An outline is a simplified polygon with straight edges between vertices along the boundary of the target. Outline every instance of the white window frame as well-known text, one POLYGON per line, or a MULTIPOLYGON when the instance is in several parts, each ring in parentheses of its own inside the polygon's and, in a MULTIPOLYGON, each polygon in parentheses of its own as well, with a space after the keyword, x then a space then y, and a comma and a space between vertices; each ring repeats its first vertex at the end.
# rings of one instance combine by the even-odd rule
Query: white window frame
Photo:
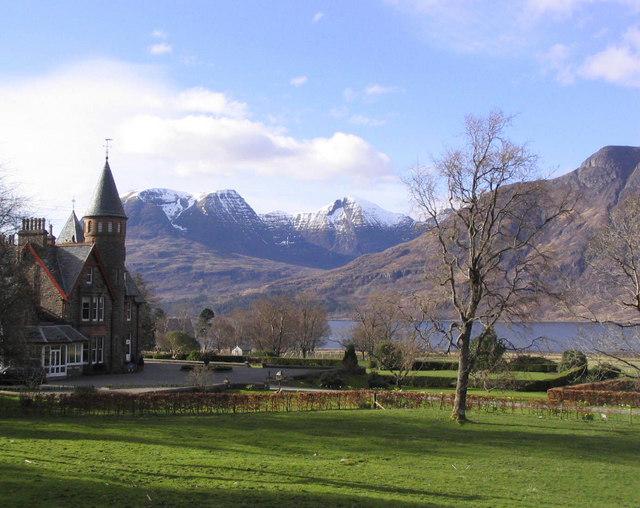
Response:
POLYGON ((98 321, 103 323, 104 319, 105 311, 104 296, 99 296, 98 298, 97 296, 98 306, 98 321))
POLYGON ((125 303, 125 311, 126 321, 131 321, 132 319, 132 301, 128 299, 125 303))
POLYGON ((85 274, 85 284, 88 285, 92 285, 93 283, 93 267, 88 267, 88 268, 85 274))
POLYGON ((98 310, 98 297, 93 297, 91 300, 91 321, 96 322, 98 321, 98 315, 99 317, 98 310))
POLYGON ((91 319, 91 298, 87 296, 83 296, 81 302, 81 320, 84 322, 89 322, 91 319), (85 310, 87 311, 86 316, 85 318, 85 310))
POLYGON ((93 364, 102 364, 104 361, 104 337, 92 337, 91 340, 90 348, 91 362, 93 364))
POLYGON ((80 365, 84 363, 83 358, 83 343, 73 343, 67 347, 67 364, 72 365, 80 365))

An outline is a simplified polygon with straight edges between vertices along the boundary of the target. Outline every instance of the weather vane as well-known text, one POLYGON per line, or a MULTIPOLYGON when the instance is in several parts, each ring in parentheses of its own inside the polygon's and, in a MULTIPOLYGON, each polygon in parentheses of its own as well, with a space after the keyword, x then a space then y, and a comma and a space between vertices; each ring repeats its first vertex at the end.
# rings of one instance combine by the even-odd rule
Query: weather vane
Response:
POLYGON ((108 161, 110 144, 113 140, 112 138, 105 138, 105 145, 104 145, 106 153, 106 158, 108 161))
POLYGON ((76 200, 74 196, 72 199, 72 209, 75 213, 75 206, 76 200))

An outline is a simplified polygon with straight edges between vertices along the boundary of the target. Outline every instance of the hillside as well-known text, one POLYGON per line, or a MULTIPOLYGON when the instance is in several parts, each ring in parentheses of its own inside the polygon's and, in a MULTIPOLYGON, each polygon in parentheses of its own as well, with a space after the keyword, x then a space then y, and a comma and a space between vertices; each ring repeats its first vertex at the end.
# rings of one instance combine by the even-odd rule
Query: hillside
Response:
MULTIPOLYGON (((626 196, 640 192, 640 147, 607 146, 586 159, 576 170, 552 180, 550 187, 554 193, 571 193, 579 198, 576 204, 572 220, 560 222, 549 228, 540 240, 540 247, 553 249, 559 270, 556 276, 587 287, 595 286, 585 265, 584 255, 587 244, 595 231, 605 223, 608 211, 613 210, 626 196)), ((274 293, 288 292, 293 293, 310 290, 317 292, 337 314, 343 313, 375 290, 429 291, 424 282, 424 269, 437 260, 433 238, 427 233, 415 239, 392 247, 382 252, 362 256, 343 267, 317 274, 296 276, 288 280, 276 282, 258 291, 250 290, 242 292, 243 298, 267 292, 274 293)), ((538 319, 567 319, 571 317, 563 308, 556 307, 552 302, 545 302, 534 316, 538 319)))

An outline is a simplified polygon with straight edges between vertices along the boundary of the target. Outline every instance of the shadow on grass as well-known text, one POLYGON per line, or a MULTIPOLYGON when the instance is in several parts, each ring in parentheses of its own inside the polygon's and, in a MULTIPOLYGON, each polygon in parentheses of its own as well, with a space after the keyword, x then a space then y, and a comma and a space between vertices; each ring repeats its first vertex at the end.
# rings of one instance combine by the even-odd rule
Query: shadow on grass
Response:
POLYGON ((261 456, 280 455, 285 453, 310 454, 319 445, 336 452, 347 454, 386 455, 391 450, 409 457, 422 457, 425 453, 450 457, 467 456, 469 446, 488 453, 496 449, 507 449, 513 454, 547 454, 551 451, 555 456, 579 460, 597 460, 602 462, 635 464, 640 450, 640 434, 637 427, 611 429, 602 424, 549 420, 543 423, 531 416, 496 415, 489 418, 474 415, 478 422, 461 426, 446 419, 446 413, 437 416, 417 411, 372 412, 358 411, 333 412, 223 415, 195 417, 139 418, 65 418, 0 420, 0 436, 19 439, 68 440, 89 440, 193 449, 211 452, 230 452, 261 456), (59 428, 68 425, 68 430, 59 428))
MULTIPOLYGON (((181 487, 172 488, 160 484, 136 486, 122 482, 107 481, 97 478, 93 481, 71 476, 55 475, 48 471, 45 477, 40 471, 24 467, 4 465, 0 485, 0 490, 13 507, 52 506, 164 506, 269 507, 281 507, 294 506, 298 508, 322 506, 339 507, 382 507, 391 506, 403 508, 420 506, 431 507, 452 506, 451 502, 442 503, 429 501, 427 496, 416 502, 410 502, 392 498, 382 499, 367 494, 325 492, 270 490, 240 487, 238 482, 227 481, 228 486, 194 487, 181 482, 181 487)), ((459 496, 454 501, 474 501, 475 496, 459 496)))

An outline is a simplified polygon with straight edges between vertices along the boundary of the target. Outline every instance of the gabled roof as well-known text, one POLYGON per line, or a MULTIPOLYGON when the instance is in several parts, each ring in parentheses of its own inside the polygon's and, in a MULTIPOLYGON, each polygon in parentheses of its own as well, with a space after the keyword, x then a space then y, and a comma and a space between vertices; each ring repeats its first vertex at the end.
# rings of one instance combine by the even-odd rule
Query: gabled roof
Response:
POLYGON ((74 210, 63 228, 57 240, 58 244, 73 243, 84 243, 84 238, 83 227, 76 215, 74 210))
POLYGON ((102 173, 94 193, 91 204, 84 217, 94 217, 99 216, 127 218, 107 159, 104 166, 102 173))
POLYGON ((68 300, 78 282, 80 276, 89 258, 93 254, 96 259, 98 267, 105 281, 110 297, 114 298, 114 292, 109 279, 94 244, 83 244, 55 246, 46 248, 36 247, 28 242, 24 248, 29 251, 57 289, 63 299, 68 300))

